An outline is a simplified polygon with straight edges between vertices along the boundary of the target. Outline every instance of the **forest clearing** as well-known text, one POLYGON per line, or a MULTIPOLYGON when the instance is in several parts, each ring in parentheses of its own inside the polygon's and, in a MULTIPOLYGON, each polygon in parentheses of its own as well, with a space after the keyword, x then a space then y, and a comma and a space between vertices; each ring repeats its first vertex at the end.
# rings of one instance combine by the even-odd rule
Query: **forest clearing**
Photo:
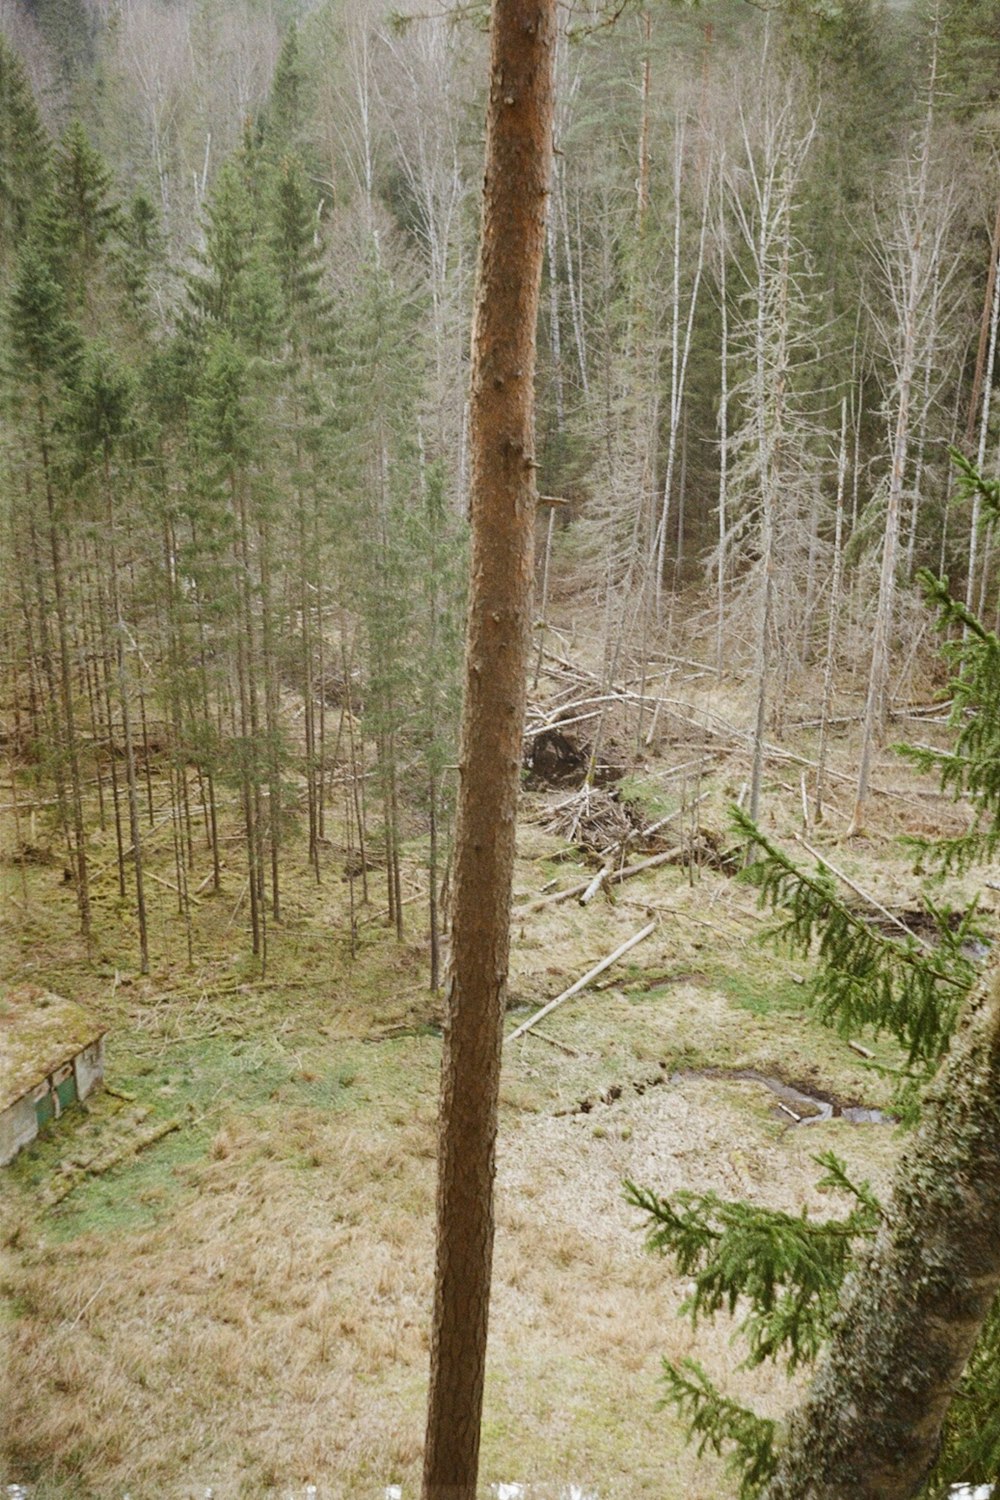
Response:
MULTIPOLYGON (((186 964, 167 841, 147 840, 152 942, 150 976, 136 973, 133 918, 117 897, 110 833, 91 835, 96 961, 88 962, 74 931, 74 899, 57 856, 37 846, 18 862, 8 805, 4 840, 5 974, 83 998, 109 1028, 107 1090, 51 1128, 7 1170, 7 1295, 17 1323, 8 1344, 6 1481, 30 1479, 33 1496, 285 1494, 380 1497, 391 1482, 417 1493, 425 1395, 441 999, 427 990, 425 890, 418 844, 404 847, 405 938, 395 940, 376 871, 351 958, 344 828, 331 827, 321 883, 304 867, 290 879, 264 985, 231 939, 238 870, 193 907, 195 964, 186 964)), ((709 1498, 736 1492, 724 1465, 685 1447, 681 1424, 657 1407, 659 1359, 693 1351, 731 1392, 775 1413, 788 1402, 788 1382, 766 1370, 735 1372, 730 1319, 694 1335, 676 1315, 686 1284, 644 1251, 638 1216, 622 1199, 625 1177, 657 1188, 710 1188, 790 1211, 838 1212, 837 1200, 817 1191, 816 1153, 832 1147, 856 1175, 884 1187, 899 1141, 892 1124, 810 1119, 810 1106, 745 1075, 748 1071, 826 1100, 888 1109, 892 1087, 809 1013, 801 965, 764 947, 754 893, 705 858, 729 843, 725 807, 747 779, 747 754, 718 728, 745 719, 745 690, 677 666, 670 687, 692 721, 661 714, 658 747, 616 791, 646 825, 674 813, 666 842, 694 858, 651 870, 587 903, 551 897, 590 881, 604 859, 551 827, 581 793, 552 786, 525 792, 519 833, 509 1030, 653 917, 656 931, 617 966, 506 1051, 502 1078, 497 1267, 482 1460, 484 1484, 520 1481, 532 1497, 581 1493, 709 1498)), ((954 829, 962 817, 929 781, 886 754, 872 779, 879 789, 868 839, 841 846, 857 717, 844 696, 825 825, 804 832, 800 774, 815 752, 815 729, 788 729, 767 781, 768 829, 789 842, 803 835, 893 910, 912 911, 919 886, 898 834, 954 829)), ((565 697, 566 668, 554 662, 533 699, 539 711, 565 697)), ((622 698, 611 744, 635 723, 635 707, 622 698)), ((924 705, 919 714, 923 735, 942 734, 924 705)), ((576 659, 576 635, 560 647, 576 659)))
MULTIPOLYGON (((441 999, 427 990, 425 887, 418 843, 403 852, 405 939, 387 927, 383 870, 373 870, 351 957, 344 828, 331 828, 322 884, 304 867, 289 882, 263 985, 231 939, 238 871, 192 908, 196 962, 187 966, 167 840, 147 840, 152 942, 149 977, 136 974, 133 923, 118 901, 109 831, 92 834, 95 959, 87 960, 73 926, 73 895, 57 857, 34 846, 17 860, 9 807, 4 812, 4 975, 81 997, 108 1028, 108 1089, 55 1125, 6 1172, 7 1299, 14 1318, 6 1380, 7 1480, 30 1479, 33 1497, 300 1494, 311 1481, 325 1497, 381 1496, 389 1483, 415 1495, 423 1436, 441 999)), ((527 1493, 699 1497, 736 1493, 724 1466, 685 1447, 681 1423, 657 1408, 660 1358, 691 1353, 758 1409, 778 1413, 790 1399, 786 1381, 765 1370, 733 1374, 732 1321, 693 1333, 676 1315, 686 1284, 643 1251, 639 1219, 621 1195, 625 1177, 658 1189, 714 1190, 789 1211, 838 1212, 817 1184, 816 1152, 835 1149, 855 1174, 883 1188, 899 1145, 894 1126, 822 1118, 822 1101, 888 1110, 892 1087, 809 1013, 801 966, 762 946, 755 897, 714 858, 730 841, 725 809, 747 779, 748 755, 722 727, 745 719, 745 687, 670 666, 670 700, 688 705, 683 718, 661 711, 657 745, 615 791, 645 825, 673 813, 666 842, 692 857, 650 870, 582 905, 552 898, 591 880, 605 858, 552 827, 581 794, 562 786, 525 791, 519 831, 509 1030, 654 917, 655 933, 620 964, 504 1053, 499 1150, 498 1258, 483 1443, 483 1481, 528 1483, 527 1493), (763 1078, 814 1096, 815 1106, 774 1091, 763 1078)), ((962 818, 932 783, 888 754, 877 764, 873 825, 865 841, 841 844, 858 717, 844 696, 824 825, 804 831, 801 780, 816 749, 816 729, 786 731, 768 781, 768 828, 792 843, 805 836, 891 909, 912 912, 919 889, 900 832, 951 832, 962 818)), ((553 661, 534 698, 538 721, 573 679, 574 697, 586 696, 586 676, 553 661)), ((612 745, 637 723, 635 706, 621 694, 612 745)), ((920 685, 921 735, 943 733, 920 685)), ((587 648, 573 633, 560 653, 587 648)))

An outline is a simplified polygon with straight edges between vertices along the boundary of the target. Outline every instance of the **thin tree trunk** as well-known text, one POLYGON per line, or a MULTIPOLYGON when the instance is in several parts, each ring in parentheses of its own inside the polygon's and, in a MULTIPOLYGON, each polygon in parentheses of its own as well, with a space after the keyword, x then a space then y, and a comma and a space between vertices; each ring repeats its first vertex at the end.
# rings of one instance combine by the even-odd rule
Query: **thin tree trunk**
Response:
POLYGON ((236 475, 230 473, 229 482, 233 510, 239 525, 239 544, 235 548, 239 620, 236 659, 239 712, 241 791, 245 827, 251 926, 252 951, 255 956, 263 956, 263 931, 260 869, 256 702, 254 682, 255 659, 249 592, 249 556, 244 502, 238 492, 236 475))
POLYGON ((395 929, 398 941, 402 941, 404 936, 400 862, 399 851, 399 823, 397 766, 395 738, 394 732, 391 741, 389 772, 389 803, 392 827, 392 858, 390 870, 393 889, 395 929))
POLYGON ((703 270, 710 200, 710 183, 705 183, 698 251, 682 347, 680 341, 681 193, 685 131, 679 129, 675 152, 674 211, 675 216, 673 257, 670 408, 667 457, 661 510, 656 542, 655 608, 658 621, 662 614, 662 594, 670 505, 688 366, 695 315, 703 270))
MULTIPOLYGON (((112 672, 111 661, 111 646, 109 636, 108 609, 98 567, 97 577, 98 609, 100 624, 102 671, 102 697, 104 708, 111 780, 116 842, 117 868, 120 898, 124 898, 126 893, 125 870, 125 851, 117 770, 117 752, 115 743, 111 691, 112 672)), ((117 622, 113 619, 111 628, 115 631, 117 622)))
POLYGON ((270 527, 262 520, 257 527, 260 575, 261 615, 261 666, 264 684, 264 707, 267 754, 268 804, 267 830, 270 856, 272 918, 276 924, 281 921, 280 898, 280 849, 282 837, 282 794, 277 669, 274 650, 271 547, 270 527))
POLYGON ((67 802, 63 758, 63 735, 58 708, 58 695, 41 560, 41 550, 33 513, 29 510, 29 532, 31 544, 31 557, 38 611, 42 671, 43 675, 42 697, 47 709, 44 714, 46 729, 44 738, 51 747, 53 771, 60 828, 66 845, 67 856, 72 864, 74 858, 69 810, 67 802))
POLYGON ((63 557, 52 482, 44 415, 40 414, 40 445, 45 481, 50 547, 57 618, 60 671, 60 694, 71 789, 73 841, 77 897, 82 936, 89 947, 91 938, 91 921, 88 868, 83 814, 82 785, 75 723, 68 636, 69 628, 63 573, 63 557))
POLYGON ((832 697, 835 651, 840 604, 843 543, 844 502, 847 456, 847 400, 843 398, 841 412, 841 434, 838 458, 835 530, 833 564, 830 591, 827 641, 815 790, 815 822, 822 822, 822 799, 828 742, 829 720, 832 697))
POLYGON ((716 649, 716 675, 721 677, 723 664, 725 605, 725 579, 728 483, 728 411, 729 393, 728 384, 729 362, 728 315, 726 272, 727 250, 724 231, 724 158, 720 163, 719 192, 719 289, 721 322, 720 355, 719 447, 718 538, 716 649))
POLYGON ((438 792, 436 775, 432 771, 428 784, 429 808, 429 853, 428 857, 429 899, 430 977, 430 987, 433 993, 440 989, 440 930, 438 900, 438 827, 437 808, 438 792))
POLYGON ((575 272, 564 176, 563 172, 557 167, 554 172, 564 245, 567 280, 567 288, 571 319, 583 393, 586 398, 589 394, 588 361, 582 282, 575 272))
POLYGON ((342 643, 341 647, 350 766, 351 787, 358 837, 362 884, 362 902, 367 905, 369 897, 367 879, 367 837, 365 813, 363 802, 364 770, 359 758, 355 735, 351 682, 352 662, 347 653, 344 627, 342 627, 342 643))
POLYGON ((137 913, 140 945, 140 973, 149 974, 148 932, 144 882, 143 861, 135 755, 129 695, 129 685, 124 637, 125 628, 122 616, 115 536, 115 516, 109 469, 109 456, 105 452, 105 482, 108 510, 108 533, 112 626, 114 630, 117 674, 126 762, 126 775, 131 847, 135 880, 137 913))
MULTIPOLYGON (((557 276, 557 254, 554 212, 549 212, 547 219, 547 250, 549 277, 549 333, 556 401, 556 433, 561 440, 565 425, 564 390, 557 276)), ((540 673, 547 631, 547 615, 552 546, 556 513, 553 505, 548 514, 541 572, 540 601, 537 611, 537 648, 532 687, 536 689, 540 673)))
POLYGON ((906 258, 896 272, 900 288, 902 328, 896 373, 897 390, 878 597, 873 632, 871 663, 862 732, 857 788, 848 837, 856 835, 863 827, 875 742, 883 732, 887 706, 886 695, 889 667, 889 653, 897 590, 896 586, 901 510, 910 435, 910 411, 913 381, 917 370, 918 317, 925 284, 927 254, 934 254, 927 214, 928 182, 932 142, 937 66, 936 20, 927 106, 914 199, 910 211, 903 214, 906 258))
POLYGON ((437 1210, 437 1249, 427 1433, 423 1483, 423 1500, 475 1500, 494 1229, 493 1190, 500 1059, 507 976, 511 890, 529 649, 535 515, 534 384, 536 330, 552 147, 556 13, 555 0, 494 0, 483 214, 473 349, 471 416, 472 555, 455 858, 452 953, 442 1074, 437 1210))
POLYGON ((983 383, 985 359, 994 303, 998 264, 1000 260, 1000 198, 998 201, 991 243, 990 260, 981 319, 972 389, 967 416, 965 443, 967 449, 971 449, 983 383))
MULTIPOLYGON (((84 564, 80 571, 80 620, 74 633, 76 654, 81 664, 81 685, 85 689, 89 712, 91 740, 98 800, 98 826, 103 834, 107 829, 107 817, 104 778, 102 763, 104 751, 110 747, 110 722, 105 723, 103 712, 104 703, 101 687, 101 673, 98 663, 100 657, 103 661, 103 647, 98 646, 98 626, 94 618, 94 609, 89 589, 89 568, 87 564, 87 549, 85 541, 82 548, 84 564)), ((99 602, 97 612, 99 621, 101 608, 99 602)))
MULTIPOLYGON (((997 260, 1000 250, 994 242, 990 276, 992 295, 990 304, 988 345, 977 451, 977 465, 981 473, 984 464, 988 433, 1000 306, 1000 277, 996 276, 997 260)), ((973 496, 966 598, 966 606, 971 610, 976 607, 975 585, 981 514, 981 498, 977 488, 973 496)))

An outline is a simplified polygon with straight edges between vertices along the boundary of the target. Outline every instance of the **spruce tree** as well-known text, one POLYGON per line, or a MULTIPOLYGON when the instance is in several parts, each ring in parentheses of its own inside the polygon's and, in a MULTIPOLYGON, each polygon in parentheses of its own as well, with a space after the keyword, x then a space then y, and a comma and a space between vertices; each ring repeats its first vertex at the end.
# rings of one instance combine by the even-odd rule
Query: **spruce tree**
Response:
MULTIPOLYGON (((119 518, 126 481, 122 473, 128 458, 128 445, 135 434, 137 394, 135 381, 107 346, 97 344, 86 351, 75 395, 73 424, 84 477, 89 479, 99 494, 95 522, 101 537, 102 560, 107 562, 106 637, 110 636, 125 760, 131 860, 133 866, 141 973, 149 973, 148 929, 143 872, 143 848, 139 804, 128 647, 136 640, 125 620, 118 540, 119 518)), ((109 703, 110 756, 113 769, 117 755, 109 703)))
POLYGON ((4 37, 0 36, 0 263, 9 263, 27 228, 35 206, 44 194, 50 165, 51 145, 41 121, 34 95, 20 58, 4 37))
POLYGON ((100 274, 104 258, 118 240, 122 227, 122 213, 114 195, 113 177, 106 163, 91 144, 82 126, 74 121, 61 138, 53 159, 51 189, 40 217, 40 226, 54 269, 64 287, 70 308, 94 324, 107 312, 105 277, 100 274))
POLYGON ((267 243, 276 277, 280 334, 280 394, 286 450, 283 459, 287 482, 293 494, 297 537, 297 578, 294 584, 299 610, 310 863, 319 879, 325 779, 324 630, 324 601, 330 594, 330 551, 336 526, 332 522, 332 483, 331 418, 334 384, 336 322, 332 303, 324 288, 323 250, 317 232, 317 217, 304 171, 295 157, 285 156, 272 177, 267 243))

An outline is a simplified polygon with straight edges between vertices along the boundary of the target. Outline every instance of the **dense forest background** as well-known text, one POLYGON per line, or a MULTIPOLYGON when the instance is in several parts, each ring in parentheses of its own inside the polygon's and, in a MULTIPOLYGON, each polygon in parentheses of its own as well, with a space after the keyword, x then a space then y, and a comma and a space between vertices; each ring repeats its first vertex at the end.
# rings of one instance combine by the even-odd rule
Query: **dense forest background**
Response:
MULTIPOLYGON (((367 839, 385 855, 391 919, 401 910, 397 848, 405 830, 429 832, 433 908, 446 868, 465 528, 465 394, 481 147, 482 15, 467 7, 405 20, 359 4, 294 5, 3 3, 0 277, 5 291, 3 657, 18 744, 53 791, 86 932, 90 917, 83 786, 96 778, 101 820, 115 819, 121 896, 132 885, 144 951, 141 806, 154 753, 170 759, 179 905, 204 874, 194 852, 200 821, 219 882, 219 799, 236 799, 243 822, 251 946, 263 955, 300 802, 311 864, 320 875, 333 767, 354 767, 343 812, 364 878, 367 839)), ((947 574, 974 607, 992 599, 994 551, 974 508, 953 504, 947 444, 993 464, 999 19, 987 0, 898 8, 854 0, 837 7, 709 5, 697 11, 567 9, 559 54, 558 154, 549 225, 539 396, 539 651, 553 559, 598 606, 608 680, 626 655, 652 672, 673 631, 713 670, 755 673, 757 742, 793 697, 819 705, 826 666, 846 667, 867 705, 857 817, 863 816, 867 759, 921 638, 909 583, 922 564, 947 574)))

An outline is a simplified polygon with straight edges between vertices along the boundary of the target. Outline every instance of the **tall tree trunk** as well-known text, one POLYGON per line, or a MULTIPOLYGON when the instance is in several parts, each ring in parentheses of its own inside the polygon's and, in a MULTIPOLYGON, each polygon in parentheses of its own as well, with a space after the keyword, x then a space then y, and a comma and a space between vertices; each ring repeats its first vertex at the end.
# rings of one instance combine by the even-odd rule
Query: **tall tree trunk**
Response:
POLYGON ((894 300, 900 317, 899 342, 894 354, 895 382, 891 456, 878 598, 873 626, 871 663, 863 723, 855 803, 846 837, 853 837, 863 830, 875 746, 884 731, 888 707, 889 658, 897 592, 897 572, 901 515, 910 440, 912 394, 921 354, 933 357, 923 332, 923 305, 931 285, 940 244, 929 209, 929 179, 933 145, 937 70, 937 15, 935 11, 933 42, 926 114, 915 171, 905 180, 903 208, 900 217, 904 229, 895 266, 888 251, 884 257, 890 280, 895 282, 894 300))
MULTIPOLYGON (((125 851, 117 770, 117 748, 115 738, 111 687, 112 669, 108 609, 98 564, 96 573, 101 644, 101 690, 105 722, 112 792, 116 842, 117 870, 120 897, 124 899, 126 892, 125 869, 125 851)), ((116 628, 117 622, 114 618, 111 628, 112 632, 116 628)))
MULTIPOLYGON (((109 551, 112 628, 114 632, 118 689, 121 706, 122 735, 124 740, 131 849, 134 870, 141 973, 146 976, 149 972, 148 930, 144 886, 142 837, 139 809, 135 752, 129 693, 130 689, 124 640, 125 626, 123 618, 115 536, 116 526, 113 492, 111 488, 108 453, 105 449, 105 487, 107 502, 107 539, 109 551)), ((112 743, 112 758, 116 750, 112 743)), ((116 788, 116 815, 117 819, 117 792, 116 788)))
POLYGON ((717 677, 722 675, 724 650, 726 556, 728 518, 727 514, 729 441, 728 420, 729 390, 729 342, 726 267, 728 252, 725 230, 724 187, 725 160, 724 153, 720 161, 718 222, 719 300, 721 322, 720 341, 719 446, 718 532, 718 561, 716 579, 716 627, 715 668, 717 677))
POLYGON ((60 695, 67 760, 70 774, 74 869, 81 933, 89 949, 91 941, 91 917, 88 867, 83 812, 82 782, 76 730, 69 643, 69 623, 63 571, 62 531, 56 510, 44 413, 39 413, 40 445, 45 483, 52 574, 56 608, 60 677, 60 695))
POLYGON ((942 1422, 980 1328, 1000 1287, 1000 969, 996 968, 972 998, 952 1046, 927 1097, 923 1120, 899 1162, 886 1217, 870 1255, 847 1282, 832 1342, 802 1408, 791 1418, 788 1439, 763 1500, 909 1500, 918 1494, 936 1458, 942 1422))
POLYGON ((837 467, 836 510, 833 560, 829 602, 826 652, 815 785, 815 822, 820 823, 823 818, 823 792, 829 734, 829 721, 833 691, 834 661, 840 610, 844 523, 844 502, 847 456, 847 401, 845 396, 841 406, 841 433, 837 467))
MULTIPOLYGON (((989 277, 991 296, 990 301, 989 334, 976 461, 979 471, 983 472, 990 421, 990 413, 1000 308, 1000 280, 997 276, 997 259, 1000 255, 995 234, 989 277)), ((970 610, 976 608, 975 587, 980 526, 981 497, 977 489, 973 496, 966 598, 966 605, 970 610)), ((982 384, 982 373, 977 359, 977 374, 982 384)), ((984 588, 988 570, 984 569, 983 578, 984 588)))
POLYGON ((442 1076, 437 1207, 437 1254, 423 1500, 475 1500, 494 1228, 493 1193, 498 1091, 509 943, 509 921, 529 644, 535 514, 534 395, 535 342, 552 142, 556 0, 495 0, 491 29, 491 74, 470 412, 472 556, 456 836, 452 952, 442 1076))

